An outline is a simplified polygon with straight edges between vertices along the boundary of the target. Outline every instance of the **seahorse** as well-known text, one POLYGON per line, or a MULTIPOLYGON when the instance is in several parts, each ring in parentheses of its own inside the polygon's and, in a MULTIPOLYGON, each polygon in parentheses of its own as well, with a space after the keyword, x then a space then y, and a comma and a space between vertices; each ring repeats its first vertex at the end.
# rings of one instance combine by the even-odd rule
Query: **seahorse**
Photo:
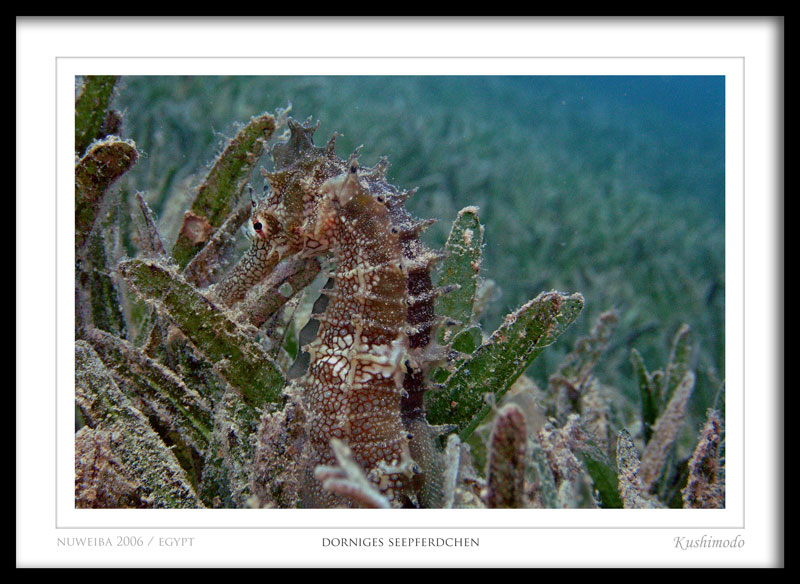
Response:
POLYGON ((335 155, 335 133, 325 147, 314 146, 313 135, 320 125, 302 124, 289 117, 290 137, 272 147, 273 172, 262 171, 269 185, 269 195, 256 206, 251 217, 256 249, 277 261, 290 257, 312 257, 327 254, 332 258, 332 287, 322 290, 329 298, 324 313, 313 316, 320 322, 316 338, 304 348, 310 356, 307 372, 293 383, 288 393, 294 397, 292 420, 303 420, 304 430, 298 505, 316 507, 349 506, 349 501, 325 491, 313 477, 314 467, 336 463, 330 444, 334 438, 346 444, 372 484, 394 507, 439 507, 441 462, 435 442, 436 432, 426 423, 423 400, 429 367, 442 352, 432 339, 435 325, 434 299, 443 292, 432 285, 431 268, 440 256, 420 242, 420 234, 431 222, 414 219, 404 207, 404 201, 415 191, 401 190, 386 182, 387 158, 382 158, 372 167, 361 167, 358 162, 358 148, 346 161, 335 155))

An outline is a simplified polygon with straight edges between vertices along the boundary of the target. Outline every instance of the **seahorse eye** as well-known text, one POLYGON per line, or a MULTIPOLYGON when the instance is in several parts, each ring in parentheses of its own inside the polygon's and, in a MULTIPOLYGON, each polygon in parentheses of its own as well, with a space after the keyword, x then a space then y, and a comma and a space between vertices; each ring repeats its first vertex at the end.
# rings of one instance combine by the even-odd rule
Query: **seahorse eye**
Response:
POLYGON ((256 221, 253 226, 256 231, 261 231, 262 227, 263 227, 261 223, 261 222, 256 221))

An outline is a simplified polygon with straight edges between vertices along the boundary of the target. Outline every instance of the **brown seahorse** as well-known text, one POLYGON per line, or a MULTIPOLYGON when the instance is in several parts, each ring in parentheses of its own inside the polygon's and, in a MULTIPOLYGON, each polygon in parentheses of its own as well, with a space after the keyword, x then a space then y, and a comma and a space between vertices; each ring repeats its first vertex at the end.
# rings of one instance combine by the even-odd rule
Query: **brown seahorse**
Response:
POLYGON ((266 492, 265 482, 298 483, 287 503, 313 507, 349 506, 351 501, 326 491, 313 475, 314 468, 337 463, 330 444, 335 438, 347 445, 372 485, 395 507, 437 507, 441 499, 441 464, 434 433, 425 420, 423 402, 427 370, 440 352, 433 341, 434 299, 441 293, 431 285, 431 267, 439 256, 420 242, 419 235, 430 222, 416 220, 404 209, 404 202, 414 191, 401 191, 386 182, 387 159, 383 158, 373 167, 359 167, 356 151, 346 162, 335 154, 335 134, 323 149, 314 145, 313 135, 319 125, 301 124, 289 118, 289 140, 273 147, 274 172, 264 172, 271 192, 252 212, 252 225, 256 235, 253 250, 272 263, 290 257, 333 256, 333 287, 322 291, 329 297, 325 313, 314 316, 320 323, 316 338, 304 348, 310 356, 307 372, 289 387, 290 400, 279 421, 264 419, 256 451, 255 492, 266 492), (283 453, 283 463, 274 463, 283 453))

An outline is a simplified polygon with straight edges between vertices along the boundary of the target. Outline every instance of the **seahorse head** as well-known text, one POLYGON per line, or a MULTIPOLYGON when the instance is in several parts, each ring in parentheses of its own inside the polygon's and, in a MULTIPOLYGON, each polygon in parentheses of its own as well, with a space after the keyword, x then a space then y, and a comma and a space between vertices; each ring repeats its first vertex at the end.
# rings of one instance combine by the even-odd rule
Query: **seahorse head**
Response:
POLYGON ((319 124, 300 124, 290 117, 287 121, 291 133, 287 140, 274 146, 272 150, 272 158, 276 168, 273 172, 261 171, 269 184, 269 195, 254 206, 251 220, 255 236, 268 242, 283 258, 291 255, 312 256, 328 251, 336 239, 337 222, 345 215, 352 215, 358 208, 375 204, 368 181, 375 175, 374 169, 360 169, 358 162, 358 148, 346 161, 335 155, 335 134, 324 148, 315 147, 312 137, 319 124))

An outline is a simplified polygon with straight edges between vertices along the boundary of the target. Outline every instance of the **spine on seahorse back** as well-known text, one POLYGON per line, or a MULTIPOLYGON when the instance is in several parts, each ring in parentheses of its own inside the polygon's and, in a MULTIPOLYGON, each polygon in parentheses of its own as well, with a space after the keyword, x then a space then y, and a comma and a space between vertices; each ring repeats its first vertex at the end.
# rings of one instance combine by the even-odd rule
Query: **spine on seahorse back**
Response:
MULTIPOLYGON (((385 181, 386 159, 371 168, 359 168, 355 153, 347 162, 334 155, 334 136, 325 148, 314 147, 312 137, 315 128, 289 120, 291 135, 288 142, 273 147, 274 173, 266 173, 273 194, 256 208, 253 217, 256 234, 267 242, 276 241, 281 257, 289 255, 311 256, 330 252, 334 258, 333 288, 324 292, 330 297, 324 314, 316 315, 320 323, 316 339, 306 347, 310 357, 308 372, 299 381, 308 422, 308 438, 311 451, 309 475, 315 466, 336 464, 330 445, 331 438, 343 439, 373 484, 396 506, 413 505, 427 506, 436 500, 437 449, 424 417, 422 402, 427 360, 431 350, 434 291, 429 272, 437 256, 419 242, 419 233, 427 223, 413 220, 402 206, 409 193, 399 191, 385 181)), ((313 506, 336 506, 344 503, 311 479, 304 503, 313 506)))

